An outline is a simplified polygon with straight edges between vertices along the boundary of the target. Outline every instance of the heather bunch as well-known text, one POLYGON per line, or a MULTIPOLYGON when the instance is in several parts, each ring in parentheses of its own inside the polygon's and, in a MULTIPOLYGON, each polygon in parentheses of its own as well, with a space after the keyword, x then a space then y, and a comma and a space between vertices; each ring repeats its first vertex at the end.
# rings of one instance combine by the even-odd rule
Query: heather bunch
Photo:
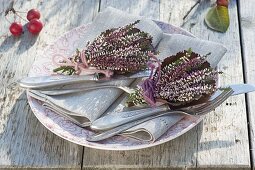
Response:
MULTIPOLYGON (((143 98, 151 105, 151 101, 162 101, 169 104, 173 106, 178 106, 188 104, 192 102, 197 101, 202 99, 206 96, 210 96, 217 88, 216 84, 218 76, 218 72, 214 68, 210 67, 210 65, 206 60, 206 56, 202 56, 190 50, 185 51, 177 53, 177 54, 166 58, 161 64, 161 69, 158 69, 150 80, 152 82, 150 88, 153 85, 154 88, 149 90, 151 96, 152 93, 154 98, 150 97, 150 100, 146 100, 146 98, 143 98)), ((148 80, 146 80, 139 86, 141 96, 143 96, 146 90, 148 94, 148 88, 140 88, 144 87, 144 83, 148 85, 148 80)))
MULTIPOLYGON (((147 68, 147 62, 150 61, 150 56, 147 54, 151 52, 154 53, 154 49, 152 45, 152 37, 147 33, 134 27, 139 21, 126 25, 122 27, 109 29, 103 32, 91 42, 88 42, 85 49, 81 51, 78 50, 76 54, 63 63, 69 63, 68 67, 72 69, 72 71, 69 70, 70 73, 78 73, 85 69, 91 68, 95 70, 107 70, 118 73, 136 72, 147 68)), ((60 67, 66 68, 66 65, 62 65, 54 71, 63 71, 60 67)))
MULTIPOLYGON (((159 79, 156 84, 155 95, 156 99, 157 98, 163 99, 174 105, 179 105, 189 103, 195 100, 199 100, 203 95, 209 95, 213 93, 217 89, 216 84, 218 73, 215 69, 211 68, 209 63, 206 61, 206 57, 198 54, 191 51, 184 51, 176 54, 175 56, 171 56, 165 59, 162 63, 161 75, 159 79)), ((156 74, 153 78, 157 78, 156 74)))

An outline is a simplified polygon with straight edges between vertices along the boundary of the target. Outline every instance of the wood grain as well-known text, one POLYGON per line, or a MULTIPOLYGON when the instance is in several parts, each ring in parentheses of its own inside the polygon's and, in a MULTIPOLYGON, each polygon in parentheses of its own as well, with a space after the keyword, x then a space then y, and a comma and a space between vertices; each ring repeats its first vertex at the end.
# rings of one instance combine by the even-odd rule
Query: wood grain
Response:
MULTIPOLYGON (((83 147, 69 142, 58 137, 46 129, 34 116, 29 107, 24 90, 19 88, 15 82, 19 79, 26 76, 33 62, 40 54, 44 47, 55 40, 59 36, 65 32, 77 26, 90 22, 98 11, 99 1, 90 0, 84 1, 73 1, 63 0, 43 1, 39 0, 33 1, 24 1, 20 0, 15 2, 14 7, 20 11, 27 11, 32 8, 37 8, 41 13, 41 19, 45 26, 39 36, 33 36, 25 30, 24 34, 18 38, 11 36, 0 39, 0 80, 0 144, 0 168, 4 169, 9 168, 43 168, 48 169, 52 168, 67 169, 80 169, 83 151, 83 147)), ((0 16, 1 20, 0 31, 1 35, 8 31, 9 24, 4 19, 4 12, 0 16)), ((11 1, 4 0, 0 2, 0 12, 4 11, 11 1)), ((13 20, 10 15, 9 20, 13 20)), ((20 14, 26 17, 26 15, 20 14)))
MULTIPOLYGON (((230 168, 239 167, 250 168, 248 142, 246 117, 244 96, 231 97, 222 107, 221 107, 207 116, 203 123, 203 126, 199 126, 198 132, 203 130, 198 146, 197 159, 197 168, 210 167, 218 168, 223 167, 230 168)), ((234 0, 230 5, 230 10, 231 24, 227 33, 223 34, 214 32, 209 30, 205 27, 203 19, 210 5, 208 2, 201 1, 190 13, 184 21, 184 23, 180 23, 182 19, 176 19, 176 24, 183 25, 184 28, 190 31, 197 36, 201 38, 223 43, 229 50, 229 51, 220 63, 219 67, 225 74, 225 76, 221 77, 220 84, 241 83, 243 82, 242 63, 240 49, 240 44, 238 32, 238 22, 236 2, 234 0)), ((171 16, 169 14, 166 18, 171 16)))
MULTIPOLYGON (((218 168, 222 167, 229 168, 245 168, 249 169, 250 165, 249 150, 249 144, 247 132, 247 123, 245 102, 244 95, 240 95, 228 99, 221 107, 217 108, 215 112, 210 113, 203 121, 203 126, 199 126, 197 132, 203 131, 199 141, 196 156, 196 164, 198 168, 218 168)), ((241 54, 237 11, 237 2, 233 0, 230 4, 229 8, 231 23, 228 31, 223 34, 212 31, 207 28, 204 23, 204 17, 208 9, 212 5, 207 1, 202 1, 191 11, 182 24, 181 24, 180 20, 177 20, 178 23, 195 35, 200 38, 222 43, 229 49, 227 53, 219 64, 219 70, 224 72, 220 79, 220 85, 223 85, 239 83, 243 83, 242 57, 241 54)))
MULTIPOLYGON (((211 5, 208 1, 186 0, 160 0, 144 0, 140 1, 132 0, 96 0, 76 1, 60 0, 44 1, 40 0, 32 1, 26 1, 18 0, 15 4, 16 9, 26 11, 32 8, 38 8, 41 12, 43 21, 45 25, 42 31, 38 37, 31 36, 27 31, 19 38, 8 37, 0 39, 0 142, 0 168, 5 169, 29 168, 60 169, 80 169, 83 153, 83 169, 112 169, 116 168, 161 169, 202 169, 207 168, 216 169, 220 168, 229 169, 235 168, 240 169, 250 169, 250 164, 246 110, 244 95, 229 98, 223 105, 207 116, 203 123, 180 137, 167 143, 151 148, 133 151, 105 151, 92 149, 85 147, 83 152, 83 147, 68 142, 54 135, 41 125, 30 110, 24 91, 17 86, 16 81, 21 78, 26 76, 32 63, 40 53, 42 49, 63 33, 77 26, 90 22, 97 13, 98 9, 102 10, 108 6, 112 6, 137 15, 141 15, 183 27, 200 38, 223 43, 229 50, 224 58, 220 63, 218 68, 225 73, 220 79, 221 85, 243 82, 243 73, 236 0, 232 0, 229 8, 230 12, 231 24, 228 32, 223 34, 209 30, 204 24, 204 16, 211 5)), ((242 33, 243 53, 245 68, 246 81, 255 84, 254 73, 254 52, 252 46, 254 39, 254 15, 252 11, 255 7, 250 0, 240 1, 241 29, 242 33)), ((254 146, 254 110, 252 106, 255 97, 252 93, 248 98, 248 107, 251 129, 252 146, 254 146)), ((0 16, 2 22, 4 10, 9 4, 9 0, 1 0, 0 5, 0 16)), ((0 36, 8 31, 9 23, 1 22, 0 29, 0 36)))
MULTIPOLYGON (((241 35, 242 39, 241 40, 244 65, 245 75, 245 79, 246 83, 254 84, 255 85, 255 51, 254 47, 255 41, 255 15, 254 10, 255 6, 254 1, 250 0, 246 0, 248 1, 239 1, 239 12, 241 28, 241 35)), ((247 101, 249 120, 251 147, 252 160, 253 165, 255 164, 255 150, 254 152, 255 144, 255 110, 254 106, 255 102, 255 94, 250 92, 247 96, 248 101, 247 101)), ((253 167, 255 170, 254 166, 253 167)))
MULTIPOLYGON (((84 157, 84 169, 88 169, 92 167, 96 167, 104 169, 119 168, 137 168, 142 169, 147 167, 154 168, 162 168, 164 167, 181 169, 184 168, 200 168, 198 169, 209 168, 214 169, 221 168, 230 169, 234 168, 245 169, 249 169, 250 165, 249 152, 248 136, 244 95, 229 98, 221 107, 208 115, 202 124, 192 130, 184 135, 174 140, 159 146, 151 148, 135 151, 104 151, 85 148, 84 157)), ((230 50, 219 64, 219 69, 224 71, 225 75, 220 78, 220 84, 225 85, 235 83, 243 83, 242 62, 240 48, 240 44, 236 1, 232 1, 230 7, 231 25, 227 33, 223 34, 209 30, 204 24, 204 17, 211 4, 203 1, 194 6, 197 1, 184 0, 176 1, 138 1, 126 1, 102 1, 100 7, 101 10, 107 6, 112 6, 134 14, 144 15, 153 19, 158 19, 178 26, 182 26, 200 38, 222 43, 230 50), (191 7, 193 10, 189 11, 191 7)))
MULTIPOLYGON (((203 128, 200 128, 203 132, 198 145, 197 160, 197 167, 215 167, 238 168, 245 168, 250 169, 249 143, 247 125, 246 105, 244 95, 238 95, 240 96, 231 97, 218 108, 207 116, 203 123, 203 128)), ((224 72, 220 79, 220 84, 223 85, 243 83, 242 57, 241 53, 238 21, 237 8, 237 2, 233 0, 229 4, 230 26, 227 32, 223 34, 214 32, 207 29, 204 24, 204 16, 210 5, 205 1, 199 4, 198 9, 199 12, 192 15, 189 22, 184 25, 190 27, 191 32, 199 37, 224 44, 228 49, 228 51, 218 66, 219 70, 224 72)))

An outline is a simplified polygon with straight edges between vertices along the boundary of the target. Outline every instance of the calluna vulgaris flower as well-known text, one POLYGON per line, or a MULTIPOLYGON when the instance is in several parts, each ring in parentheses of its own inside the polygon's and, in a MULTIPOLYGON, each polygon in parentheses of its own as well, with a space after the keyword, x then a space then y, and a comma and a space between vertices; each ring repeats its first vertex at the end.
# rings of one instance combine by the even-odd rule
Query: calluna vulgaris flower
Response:
MULTIPOLYGON (((134 27, 140 20, 122 27, 109 29, 103 32, 91 42, 87 43, 85 50, 79 51, 72 57, 71 62, 74 63, 79 63, 84 65, 87 67, 93 67, 99 70, 111 70, 119 73, 134 72, 146 69, 147 65, 146 65, 150 58, 148 54, 150 52, 154 53, 154 49, 152 45, 152 38, 149 34, 134 27)), ((71 74, 75 73, 75 66, 69 67, 68 68, 71 74)), ((55 69, 55 72, 62 71, 64 70, 60 68, 55 69)), ((66 66, 61 66, 63 68, 66 66)))
MULTIPOLYGON (((206 60, 206 56, 202 56, 189 50, 190 51, 186 51, 180 52, 173 56, 168 57, 162 62, 161 66, 161 70, 155 73, 153 77, 154 82, 155 82, 153 94, 155 99, 162 99, 166 101, 171 105, 175 106, 182 105, 189 103, 193 101, 198 100, 205 96, 211 95, 217 88, 216 83, 218 77, 218 73, 215 69, 211 68, 209 63, 206 60)), ((146 100, 142 100, 142 96, 144 89, 140 87, 141 92, 136 92, 136 97, 130 95, 128 100, 129 104, 133 99, 133 104, 144 104, 146 100)))

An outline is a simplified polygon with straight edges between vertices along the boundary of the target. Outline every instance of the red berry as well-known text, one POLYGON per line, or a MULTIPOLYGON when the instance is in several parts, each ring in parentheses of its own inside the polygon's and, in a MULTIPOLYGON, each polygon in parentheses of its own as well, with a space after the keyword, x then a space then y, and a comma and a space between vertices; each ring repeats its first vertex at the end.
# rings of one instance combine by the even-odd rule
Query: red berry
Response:
POLYGON ((10 32, 12 33, 12 35, 16 36, 20 36, 21 35, 23 30, 22 25, 22 24, 17 22, 13 22, 9 28, 10 32))
POLYGON ((218 6, 223 6, 228 7, 228 2, 229 4, 228 0, 217 0, 217 2, 216 2, 218 6))
POLYGON ((40 12, 36 9, 33 9, 29 10, 27 14, 27 18, 29 21, 33 19, 39 19, 40 17, 40 12))
POLYGON ((43 28, 43 24, 40 20, 36 19, 34 19, 30 21, 29 22, 27 26, 29 32, 33 34, 39 34, 39 33, 42 29, 43 28))

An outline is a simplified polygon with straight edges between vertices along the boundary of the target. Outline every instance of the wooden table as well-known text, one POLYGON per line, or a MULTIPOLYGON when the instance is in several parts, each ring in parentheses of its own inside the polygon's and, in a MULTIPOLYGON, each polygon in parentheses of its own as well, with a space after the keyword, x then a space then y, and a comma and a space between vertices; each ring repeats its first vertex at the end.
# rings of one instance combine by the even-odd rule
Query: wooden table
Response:
MULTIPOLYGON (((77 26, 91 22, 98 12, 109 6, 115 7, 131 13, 166 22, 182 27, 200 38, 222 43, 229 49, 223 60, 219 63, 219 69, 225 73, 219 80, 222 85, 234 83, 255 83, 255 32, 255 4, 253 0, 231 1, 229 8, 231 21, 229 30, 225 33, 219 33, 209 30, 204 23, 204 17, 212 2, 204 0, 153 0, 149 1, 141 0, 88 0, 84 1, 56 0, 35 0, 31 1, 17 0, 14 7, 22 12, 35 7, 41 11, 43 21, 45 25, 39 36, 35 37, 26 32, 18 39, 11 36, 0 39, 0 157, 0 168, 21 169, 32 168, 51 169, 94 169, 98 168, 107 169, 119 168, 162 169, 174 168, 181 169, 210 168, 215 169, 219 168, 232 169, 252 169, 254 162, 254 149, 255 108, 255 93, 247 95, 241 95, 229 98, 225 103, 207 116, 204 121, 187 133, 174 140, 156 147, 133 151, 103 151, 80 146, 61 139, 43 127, 35 117, 28 104, 24 90, 20 89, 15 82, 19 79, 26 76, 34 60, 43 49, 56 38, 65 32, 77 26)), ((9 24, 4 19, 4 13, 0 14, 0 35, 8 31, 9 24)), ((10 0, 0 0, 0 13, 9 6, 10 0)))

